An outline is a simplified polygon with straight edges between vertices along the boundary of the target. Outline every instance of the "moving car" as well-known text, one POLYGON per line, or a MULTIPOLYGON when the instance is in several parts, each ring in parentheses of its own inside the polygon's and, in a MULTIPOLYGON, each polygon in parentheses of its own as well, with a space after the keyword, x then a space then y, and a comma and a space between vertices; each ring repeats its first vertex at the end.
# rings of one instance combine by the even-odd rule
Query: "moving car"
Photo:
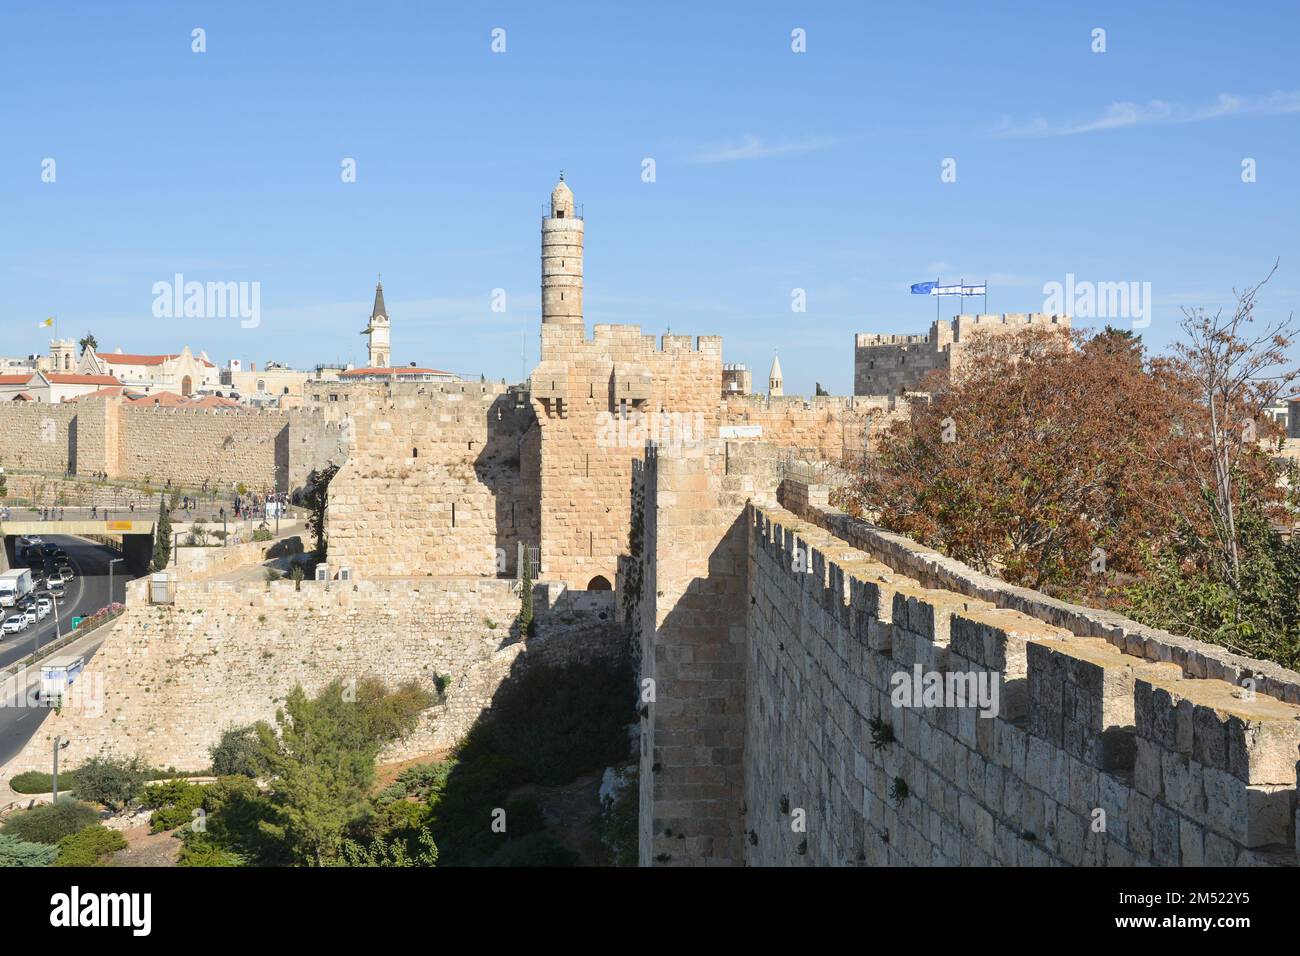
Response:
POLYGON ((42 620, 49 616, 52 608, 52 604, 44 603, 39 603, 35 606, 35 610, 37 617, 37 621, 42 620))
POLYGON ((34 624, 38 622, 39 618, 37 610, 33 607, 30 607, 20 612, 27 624, 34 624))
POLYGON ((64 583, 61 579, 56 577, 51 579, 49 582, 49 591, 57 598, 62 598, 65 590, 64 583))
POLYGON ((14 614, 4 619, 3 624, 1 626, 3 634, 10 634, 17 633, 26 628, 27 623, 24 617, 18 614, 14 614))
POLYGON ((75 577, 75 573, 69 565, 59 569, 58 576, 59 580, 65 584, 70 581, 75 577))

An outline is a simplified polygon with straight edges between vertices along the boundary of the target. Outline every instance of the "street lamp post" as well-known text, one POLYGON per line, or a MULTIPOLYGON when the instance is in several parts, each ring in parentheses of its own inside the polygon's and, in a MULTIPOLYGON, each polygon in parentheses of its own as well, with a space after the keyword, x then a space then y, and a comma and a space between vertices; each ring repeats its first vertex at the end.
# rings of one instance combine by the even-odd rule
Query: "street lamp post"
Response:
POLYGON ((109 560, 109 605, 111 606, 114 602, 114 589, 113 585, 114 577, 114 572, 113 565, 120 563, 125 559, 121 558, 117 558, 109 560))
POLYGON ((223 547, 227 544, 227 533, 226 512, 224 506, 220 510, 220 514, 223 524, 223 534, 222 541, 223 547))
POLYGON ((54 739, 53 748, 52 787, 52 802, 57 804, 58 796, 58 761, 59 751, 65 748, 69 745, 70 741, 64 740, 57 735, 54 739))

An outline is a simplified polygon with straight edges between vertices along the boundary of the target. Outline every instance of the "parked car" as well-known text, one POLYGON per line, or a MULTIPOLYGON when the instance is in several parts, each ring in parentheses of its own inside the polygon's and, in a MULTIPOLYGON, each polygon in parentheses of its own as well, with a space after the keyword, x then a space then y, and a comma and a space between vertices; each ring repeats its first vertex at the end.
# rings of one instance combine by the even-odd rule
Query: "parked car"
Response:
POLYGON ((19 614, 13 614, 3 620, 2 631, 5 634, 10 634, 17 633, 23 630, 27 625, 25 617, 19 614))

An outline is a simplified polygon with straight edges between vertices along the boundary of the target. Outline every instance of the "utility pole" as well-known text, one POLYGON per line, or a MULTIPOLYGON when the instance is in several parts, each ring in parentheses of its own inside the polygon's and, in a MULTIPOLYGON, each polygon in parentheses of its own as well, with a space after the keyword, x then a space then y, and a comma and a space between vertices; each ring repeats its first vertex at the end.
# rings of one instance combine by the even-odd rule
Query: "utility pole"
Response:
POLYGON ((111 606, 114 602, 114 589, 113 587, 114 573, 113 565, 120 563, 125 559, 121 558, 117 558, 109 560, 109 605, 111 606))

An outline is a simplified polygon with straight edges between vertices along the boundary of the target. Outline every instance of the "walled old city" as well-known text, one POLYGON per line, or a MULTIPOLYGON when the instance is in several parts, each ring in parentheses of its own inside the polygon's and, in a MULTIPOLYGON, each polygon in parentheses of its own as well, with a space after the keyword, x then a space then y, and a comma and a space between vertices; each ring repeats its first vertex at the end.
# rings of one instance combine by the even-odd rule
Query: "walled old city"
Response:
POLYGON ((618 667, 631 670, 628 758, 614 777, 631 790, 635 862, 643 866, 750 865, 1290 866, 1296 864, 1300 674, 1005 582, 835 507, 840 480, 986 336, 1071 327, 1068 314, 956 314, 920 334, 855 335, 852 396, 786 396, 779 359, 759 395, 717 335, 643 334, 638 326, 589 323, 583 306, 585 221, 562 178, 541 224, 541 354, 526 381, 499 384, 391 362, 402 341, 402 315, 389 316, 380 283, 367 325, 368 365, 297 374, 278 368, 218 371, 205 355, 129 356, 54 341, 42 367, 14 375, 0 407, 0 453, 10 494, 35 505, 40 523, 5 509, 6 561, 18 568, 23 544, 42 529, 107 543, 123 555, 121 613, 102 626, 73 692, 7 754, 3 778, 49 770, 53 747, 65 769, 125 757, 177 772, 207 771, 227 730, 275 718, 297 686, 311 696, 338 679, 438 687, 414 730, 385 747, 385 763, 447 752, 489 718, 506 687, 543 668, 618 667), (968 679, 990 706, 896 706, 894 676, 916 672, 968 679), (211 530, 237 518, 231 497, 289 504, 256 534, 200 548, 185 501, 198 497, 211 530), (327 472, 326 558, 303 573, 275 575, 311 549, 307 503, 327 472), (190 521, 190 537, 162 540, 159 571, 159 499, 183 496, 170 521, 190 521), (526 595, 532 623, 517 623, 526 595))

